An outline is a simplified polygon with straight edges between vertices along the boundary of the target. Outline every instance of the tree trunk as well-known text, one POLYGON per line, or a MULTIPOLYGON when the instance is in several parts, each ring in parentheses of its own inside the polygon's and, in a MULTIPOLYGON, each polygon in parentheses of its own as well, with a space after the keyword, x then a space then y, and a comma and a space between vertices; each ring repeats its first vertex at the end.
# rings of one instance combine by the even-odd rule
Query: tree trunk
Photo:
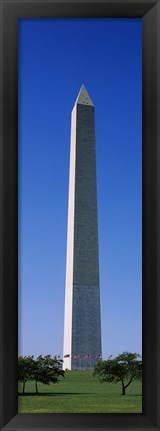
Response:
POLYGON ((125 395, 125 387, 122 381, 122 395, 125 395))
POLYGON ((38 384, 37 380, 35 383, 36 395, 38 392, 38 386, 37 382, 38 384))
POLYGON ((25 381, 23 381, 23 395, 25 392, 25 381))

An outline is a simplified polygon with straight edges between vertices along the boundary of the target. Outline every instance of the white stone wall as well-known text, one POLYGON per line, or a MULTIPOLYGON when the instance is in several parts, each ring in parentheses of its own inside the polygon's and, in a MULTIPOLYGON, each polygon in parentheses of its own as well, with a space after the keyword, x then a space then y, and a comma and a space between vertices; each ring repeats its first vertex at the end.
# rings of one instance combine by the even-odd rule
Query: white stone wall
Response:
POLYGON ((67 250, 66 273, 66 278, 65 301, 65 305, 64 328, 64 347, 63 352, 64 356, 68 355, 70 356, 64 359, 63 368, 71 369, 71 359, 72 351, 71 353, 72 341, 72 308, 73 286, 73 269, 74 235, 74 218, 75 196, 75 170, 76 148, 76 124, 77 106, 75 105, 72 112, 71 125, 71 134, 70 157, 69 185, 68 208, 68 218, 67 241, 67 250))

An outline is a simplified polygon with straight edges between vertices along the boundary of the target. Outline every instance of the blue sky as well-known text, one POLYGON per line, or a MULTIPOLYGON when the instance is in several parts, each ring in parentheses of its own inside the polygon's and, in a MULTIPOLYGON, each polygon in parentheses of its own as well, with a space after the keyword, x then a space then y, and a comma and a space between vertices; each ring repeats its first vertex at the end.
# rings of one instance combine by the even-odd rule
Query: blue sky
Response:
POLYGON ((71 111, 83 82, 95 105, 97 174, 98 219, 101 307, 102 337, 102 352, 104 358, 120 353, 125 350, 141 353, 142 297, 142 131, 142 19, 99 19, 19 19, 19 202, 19 355, 63 354, 63 338, 66 258, 68 194, 71 111))

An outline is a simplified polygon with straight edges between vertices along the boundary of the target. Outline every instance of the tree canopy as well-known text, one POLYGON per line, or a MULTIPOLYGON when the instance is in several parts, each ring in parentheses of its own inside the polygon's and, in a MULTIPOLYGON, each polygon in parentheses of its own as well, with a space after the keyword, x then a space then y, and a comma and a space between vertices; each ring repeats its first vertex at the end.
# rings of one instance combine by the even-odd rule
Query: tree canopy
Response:
POLYGON ((23 382, 23 394, 25 391, 25 383, 30 380, 35 381, 35 388, 37 394, 38 392, 38 382, 43 384, 58 383, 60 376, 64 376, 64 372, 62 369, 62 365, 63 361, 57 356, 52 357, 49 355, 44 356, 40 355, 35 360, 33 356, 18 357, 18 381, 23 382))
POLYGON ((122 395, 125 395, 127 387, 131 384, 133 380, 142 380, 142 362, 140 354, 134 353, 124 352, 111 360, 102 361, 98 363, 95 368, 93 373, 95 377, 97 374, 101 382, 109 382, 114 383, 121 382, 122 386, 122 395))
POLYGON ((55 356, 53 358, 49 355, 44 356, 44 357, 40 355, 41 356, 38 356, 35 362, 34 370, 33 375, 33 380, 35 380, 36 394, 38 391, 38 385, 37 387, 38 382, 45 384, 56 383, 60 382, 59 381, 59 377, 62 376, 64 377, 64 372, 62 369, 62 363, 63 361, 55 356))
POLYGON ((23 384, 23 394, 25 391, 25 385, 27 380, 32 380, 32 377, 34 365, 34 361, 33 356, 24 356, 26 357, 21 356, 19 357, 18 358, 18 381, 22 382, 23 384))

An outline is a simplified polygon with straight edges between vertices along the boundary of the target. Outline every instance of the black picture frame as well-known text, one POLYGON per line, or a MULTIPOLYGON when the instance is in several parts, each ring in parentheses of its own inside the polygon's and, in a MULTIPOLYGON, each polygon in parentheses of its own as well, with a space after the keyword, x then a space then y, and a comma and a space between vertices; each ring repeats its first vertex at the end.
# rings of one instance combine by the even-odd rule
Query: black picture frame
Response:
POLYGON ((0 236, 1 299, 0 303, 1 329, 1 382, 0 389, 1 401, 0 405, 1 429, 6 430, 33 430, 37 429, 52 430, 101 430, 134 430, 153 431, 160 430, 160 363, 159 358, 160 348, 159 325, 160 303, 159 297, 160 243, 160 97, 160 0, 104 0, 68 1, 36 0, 32 1, 14 0, 1 0, 1 99, 1 124, 2 136, 0 150, 1 172, 0 204, 1 213, 0 236), (100 17, 142 17, 143 21, 143 116, 143 138, 142 211, 142 256, 143 328, 143 414, 18 414, 17 379, 18 323, 18 96, 18 17, 74 17, 100 17))

